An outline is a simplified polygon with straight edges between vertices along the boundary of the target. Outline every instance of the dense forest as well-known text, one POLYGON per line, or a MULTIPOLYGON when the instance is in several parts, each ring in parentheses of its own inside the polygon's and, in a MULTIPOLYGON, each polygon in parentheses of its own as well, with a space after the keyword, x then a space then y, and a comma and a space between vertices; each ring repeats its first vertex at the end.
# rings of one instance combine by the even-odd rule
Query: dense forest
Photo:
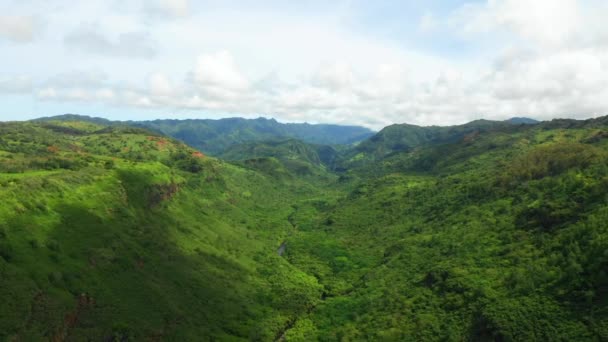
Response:
POLYGON ((160 341, 318 341, 608 341, 608 117, 583 121, 565 120, 538 122, 520 117, 504 122, 482 120, 451 127, 390 126, 373 135, 367 128, 305 125, 286 127, 267 119, 226 121, 121 123, 79 116, 65 116, 0 124, 0 341, 160 341))

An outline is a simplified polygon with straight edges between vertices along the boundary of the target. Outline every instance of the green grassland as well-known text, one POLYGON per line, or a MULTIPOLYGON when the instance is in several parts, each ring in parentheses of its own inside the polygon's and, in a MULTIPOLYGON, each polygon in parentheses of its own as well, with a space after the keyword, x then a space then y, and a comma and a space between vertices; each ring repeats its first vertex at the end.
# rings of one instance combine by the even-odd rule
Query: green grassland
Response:
POLYGON ((336 148, 288 139, 255 140, 222 148, 224 159, 211 158, 175 139, 140 128, 72 117, 55 120, 0 124, 0 300, 0 340, 17 341, 149 340, 360 341, 600 341, 608 339, 608 131, 605 118, 587 121, 560 120, 532 125, 480 122, 449 128, 421 128, 405 125, 392 126, 357 146, 336 148))

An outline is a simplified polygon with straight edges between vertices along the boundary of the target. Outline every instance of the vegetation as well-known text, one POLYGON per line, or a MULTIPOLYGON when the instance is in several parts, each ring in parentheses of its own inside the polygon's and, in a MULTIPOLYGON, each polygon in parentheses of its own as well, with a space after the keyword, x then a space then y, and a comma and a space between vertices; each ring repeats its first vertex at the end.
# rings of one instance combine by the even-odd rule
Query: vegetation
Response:
POLYGON ((199 340, 200 336, 217 339, 231 338, 272 340, 280 329, 320 298, 320 287, 314 278, 298 270, 277 255, 276 249, 291 226, 286 218, 291 214, 292 188, 286 188, 261 174, 206 157, 176 141, 137 129, 97 127, 81 122, 57 122, 52 124, 18 123, 0 125, 2 144, 0 187, 0 299, 0 340, 109 340, 140 340, 144 339, 199 340))
POLYGON ((60 120, 0 124, 0 301, 0 340, 167 340, 352 341, 365 340, 600 341, 608 339, 608 146, 608 117, 585 121, 563 120, 539 123, 500 123, 483 121, 447 128, 425 128, 401 125, 389 127, 355 147, 331 147, 287 139, 249 141, 221 148, 224 160, 208 157, 179 141, 150 131, 111 123, 64 117, 60 120))
POLYGON ((138 122, 133 124, 163 133, 181 140, 205 153, 215 156, 220 155, 231 146, 249 142, 258 142, 267 140, 288 138, 297 139, 313 144, 331 145, 338 144, 353 144, 361 141, 373 135, 373 132, 366 128, 354 126, 296 124, 292 123, 282 124, 273 119, 260 118, 251 120, 239 118, 230 118, 217 120, 161 120, 138 122))

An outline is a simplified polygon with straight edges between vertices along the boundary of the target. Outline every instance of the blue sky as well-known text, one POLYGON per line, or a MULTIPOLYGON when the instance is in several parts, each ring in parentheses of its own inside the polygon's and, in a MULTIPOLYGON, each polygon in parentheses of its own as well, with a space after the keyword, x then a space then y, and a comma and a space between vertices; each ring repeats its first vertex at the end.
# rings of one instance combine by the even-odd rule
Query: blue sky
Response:
POLYGON ((265 116, 288 122, 360 124, 377 129, 392 123, 435 124, 442 125, 462 123, 479 118, 504 119, 517 115, 544 119, 560 117, 585 118, 608 114, 608 25, 604 25, 608 4, 599 0, 530 0, 332 1, 140 0, 124 1, 4 0, 0 17, 0 104, 0 120, 19 120, 65 113, 77 113, 120 119, 252 117, 265 116))

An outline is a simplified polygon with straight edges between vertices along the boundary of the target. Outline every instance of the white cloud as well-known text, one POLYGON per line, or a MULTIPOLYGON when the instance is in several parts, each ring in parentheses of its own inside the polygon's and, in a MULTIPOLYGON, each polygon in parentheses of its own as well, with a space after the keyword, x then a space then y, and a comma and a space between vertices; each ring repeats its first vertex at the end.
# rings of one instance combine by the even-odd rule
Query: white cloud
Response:
POLYGON ((98 27, 81 27, 67 34, 64 41, 67 46, 73 49, 84 52, 97 55, 116 57, 151 58, 157 55, 156 44, 149 34, 142 32, 130 32, 118 34, 114 39, 108 38, 98 27))
POLYGON ((323 65, 317 69, 313 77, 312 82, 319 87, 326 88, 331 91, 338 91, 350 88, 354 86, 356 82, 354 72, 349 64, 334 63, 333 64, 323 65))
POLYGON ((136 111, 144 107, 177 112, 181 110, 208 115, 274 116, 281 120, 364 124, 376 128, 395 122, 422 124, 456 124, 480 118, 505 119, 516 114, 546 119, 558 116, 581 118, 608 111, 608 27, 604 23, 608 7, 599 0, 488 0, 464 5, 453 13, 445 15, 438 11, 417 14, 411 18, 415 39, 434 37, 418 46, 406 36, 386 36, 348 25, 355 18, 341 12, 304 13, 274 9, 243 11, 238 6, 204 2, 166 1, 121 3, 120 12, 93 0, 93 8, 76 4, 78 10, 66 5, 45 20, 52 29, 34 44, 18 46, 26 53, 6 51, 21 75, 36 67, 26 83, 0 76, 0 91, 29 92, 39 99, 58 101, 79 101, 80 105, 101 103, 136 111), (81 22, 80 13, 86 13, 90 17, 98 12, 101 25, 93 26, 81 22), (63 36, 70 50, 57 49, 56 39, 63 36), (181 19, 151 21, 150 14, 181 19), (72 54, 74 50, 88 52, 87 56, 72 54), (20 60, 21 56, 45 56, 20 60))
POLYGON ((230 53, 226 51, 209 54, 204 54, 198 57, 197 63, 193 73, 194 79, 196 83, 202 91, 210 95, 220 97, 226 97, 231 98, 238 92, 246 90, 249 86, 249 82, 239 69, 230 53))
POLYGON ((579 0, 488 0, 484 3, 467 4, 455 13, 452 19, 452 24, 467 34, 471 35, 483 33, 493 33, 497 31, 504 30, 537 44, 550 45, 561 45, 571 40, 573 35, 579 33, 579 28, 584 22, 580 12, 579 0))
POLYGON ((4 38, 17 43, 27 43, 33 41, 39 33, 41 24, 37 19, 32 16, 4 15, 0 15, 0 38, 4 38))
POLYGON ((155 96, 169 96, 174 95, 175 90, 173 85, 167 76, 162 73, 158 72, 153 74, 149 78, 149 89, 151 94, 155 96))

